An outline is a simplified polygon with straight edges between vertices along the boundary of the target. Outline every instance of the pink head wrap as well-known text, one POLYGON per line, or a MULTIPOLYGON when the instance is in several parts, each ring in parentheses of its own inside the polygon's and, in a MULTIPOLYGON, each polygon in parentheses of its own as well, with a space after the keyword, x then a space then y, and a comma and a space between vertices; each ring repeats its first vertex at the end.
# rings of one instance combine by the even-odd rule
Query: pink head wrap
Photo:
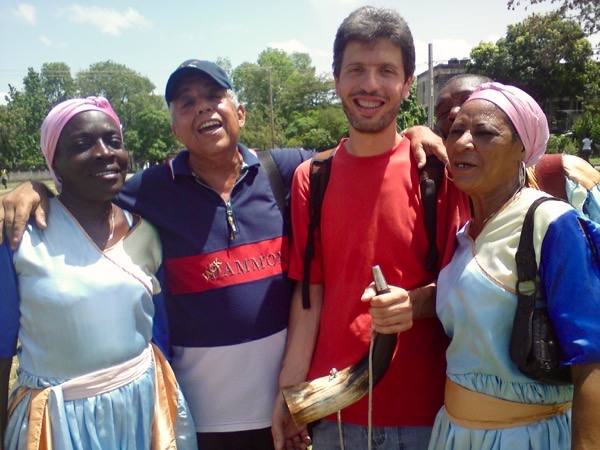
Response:
POLYGON ((57 178, 52 167, 53 160, 59 138, 63 129, 70 120, 77 114, 88 111, 100 111, 105 113, 111 117, 121 129, 120 120, 112 108, 108 100, 103 97, 88 97, 84 99, 79 98, 67 100, 55 106, 48 114, 42 124, 40 145, 53 179, 58 190, 61 191, 61 183, 57 178))
POLYGON ((495 82, 481 84, 466 101, 467 102, 478 99, 484 99, 493 103, 506 113, 516 130, 525 148, 525 166, 533 166, 544 154, 549 136, 549 130, 546 116, 536 101, 527 93, 516 87, 495 82))

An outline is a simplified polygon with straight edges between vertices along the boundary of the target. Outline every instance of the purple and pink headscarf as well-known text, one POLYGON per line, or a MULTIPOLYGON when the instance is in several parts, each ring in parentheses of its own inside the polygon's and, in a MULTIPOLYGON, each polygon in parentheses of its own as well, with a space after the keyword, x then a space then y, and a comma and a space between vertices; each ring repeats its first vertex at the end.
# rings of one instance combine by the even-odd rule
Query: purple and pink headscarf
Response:
POLYGON ((508 116, 520 137, 525 149, 525 157, 524 161, 526 166, 533 166, 545 152, 549 136, 549 130, 546 116, 536 101, 527 93, 516 87, 495 82, 481 84, 464 103, 478 99, 485 99, 495 104, 508 116))
POLYGON ((67 100, 55 106, 48 114, 42 124, 40 145, 55 184, 58 190, 61 191, 61 184, 54 172, 52 165, 58 141, 62 131, 71 118, 80 113, 88 111, 100 111, 110 116, 121 130, 120 120, 105 97, 86 97, 67 100))

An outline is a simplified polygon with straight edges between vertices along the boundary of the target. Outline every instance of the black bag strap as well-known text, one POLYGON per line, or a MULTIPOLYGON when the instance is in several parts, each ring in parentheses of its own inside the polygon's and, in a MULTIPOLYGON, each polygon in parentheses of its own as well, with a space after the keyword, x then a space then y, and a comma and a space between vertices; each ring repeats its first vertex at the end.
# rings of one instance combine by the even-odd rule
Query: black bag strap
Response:
POLYGON ((309 179, 310 192, 309 201, 309 222, 307 238, 304 256, 304 268, 302 284, 302 304, 304 309, 310 309, 310 294, 309 290, 310 280, 310 269, 315 250, 314 247, 315 233, 320 224, 321 214, 323 201, 330 176, 332 160, 336 150, 337 149, 333 148, 319 153, 311 160, 309 179))
POLYGON ((530 206, 526 214, 522 227, 518 250, 515 256, 517 267, 517 274, 518 278, 516 288, 518 298, 509 347, 509 353, 512 360, 523 374, 531 378, 550 384, 570 384, 571 380, 569 369, 565 367, 557 368, 559 356, 554 352, 559 351, 556 335, 551 323, 544 310, 545 305, 537 305, 538 301, 545 302, 543 296, 539 295, 539 282, 538 269, 533 242, 534 220, 534 214, 539 205, 547 201, 565 201, 555 197, 543 197, 534 201, 530 206), (527 295, 524 291, 531 292, 527 295), (546 319, 542 320, 542 314, 546 319))
POLYGON ((552 200, 560 200, 553 197, 541 197, 534 201, 530 206, 526 214, 523 224, 518 248, 515 256, 517 267, 517 272, 518 278, 516 286, 516 290, 520 300, 523 298, 530 298, 534 301, 527 300, 527 305, 533 309, 535 306, 535 302, 538 292, 538 267, 535 256, 535 251, 533 243, 534 217, 535 211, 541 203, 552 200), (525 295, 522 291, 521 286, 525 283, 533 283, 533 290, 531 295, 525 295))
POLYGON ((288 231, 290 230, 288 220, 285 193, 285 189, 282 177, 272 155, 270 150, 266 150, 262 151, 256 151, 256 154, 259 161, 266 173, 277 204, 286 223, 286 227, 288 231))
POLYGON ((282 215, 285 217, 287 209, 287 203, 285 200, 285 189, 281 175, 270 150, 256 151, 256 155, 260 164, 265 171, 269 179, 269 183, 274 196, 282 215))
POLYGON ((420 170, 420 189, 423 206, 424 218, 428 241, 428 250, 425 265, 426 270, 437 275, 439 271, 438 263, 439 252, 437 246, 437 204, 438 194, 444 175, 444 165, 436 156, 430 155, 427 159, 426 165, 420 170))

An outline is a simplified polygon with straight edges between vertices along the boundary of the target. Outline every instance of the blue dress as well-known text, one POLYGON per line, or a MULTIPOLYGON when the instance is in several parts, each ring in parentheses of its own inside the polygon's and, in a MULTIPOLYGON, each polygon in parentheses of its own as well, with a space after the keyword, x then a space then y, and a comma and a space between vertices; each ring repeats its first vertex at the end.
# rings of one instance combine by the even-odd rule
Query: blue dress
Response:
MULTIPOLYGON (((12 255, 6 246, 0 246, 0 265, 3 287, 0 291, 0 357, 9 357, 15 354, 18 339, 20 343, 17 353, 19 360, 18 380, 12 395, 22 386, 34 389, 56 386, 77 377, 121 364, 138 356, 147 348, 152 336, 153 296, 160 288, 154 275, 161 262, 161 248, 157 233, 147 222, 141 221, 117 244, 102 253, 58 199, 52 199, 47 229, 43 231, 29 224, 19 249, 12 255)), ((106 393, 77 400, 49 403, 51 429, 55 449, 150 449, 155 396, 154 365, 150 364, 140 376, 123 386, 106 393)), ((4 450, 24 449, 27 441, 29 393, 17 406, 10 418, 5 436, 4 450)), ((195 432, 183 397, 179 392, 176 431, 178 449, 197 448, 195 432)))
POLYGON ((600 185, 596 185, 589 190, 588 190, 576 181, 566 178, 566 191, 568 200, 571 205, 581 213, 585 215, 595 222, 600 224, 600 185))
MULTIPOLYGON (((457 234, 458 246, 451 262, 439 275, 437 293, 437 313, 451 339, 447 354, 447 375, 454 382, 470 390, 509 401, 532 404, 555 404, 572 401, 573 386, 554 386, 538 383, 522 375, 510 358, 508 348, 517 299, 515 291, 516 275, 515 254, 525 213, 534 199, 547 194, 531 189, 524 189, 496 216, 485 227, 474 241, 468 234, 468 224, 457 234)), ((546 202, 539 207, 535 217, 534 243, 542 286, 545 291, 549 313, 557 332, 563 354, 561 363, 568 365, 600 362, 600 269, 598 259, 592 255, 591 245, 600 250, 600 229, 597 224, 582 218, 565 202, 546 202), (581 227, 585 228, 591 239, 586 239, 581 227)), ((496 449, 534 449, 547 450, 570 449, 571 437, 570 412, 524 426, 494 430, 473 430, 451 423, 443 407, 437 415, 429 449, 477 450, 496 449)))

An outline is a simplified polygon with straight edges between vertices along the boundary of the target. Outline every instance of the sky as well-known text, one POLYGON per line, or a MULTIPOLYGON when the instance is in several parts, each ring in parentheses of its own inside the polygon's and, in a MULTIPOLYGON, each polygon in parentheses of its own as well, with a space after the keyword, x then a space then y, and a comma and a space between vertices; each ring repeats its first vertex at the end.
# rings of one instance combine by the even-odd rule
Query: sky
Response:
POLYGON ((416 75, 428 69, 428 44, 432 43, 434 63, 442 63, 451 58, 469 57, 470 50, 481 42, 495 42, 506 34, 507 26, 521 21, 534 12, 547 12, 553 7, 550 3, 508 10, 505 0, 394 0, 374 0, 368 3, 363 0, 109 0, 30 0, 26 2, 11 0, 0 0, 0 103, 4 103, 9 84, 22 90, 22 81, 30 67, 39 72, 44 63, 63 62, 69 66, 73 75, 95 63, 109 60, 121 64, 150 79, 155 86, 157 94, 162 94, 169 75, 183 61, 190 58, 207 59, 228 58, 234 68, 244 62, 255 63, 260 53, 269 47, 281 49, 287 52, 303 52, 309 54, 318 73, 331 73, 332 46, 336 30, 343 19, 356 8, 366 4, 397 9, 409 24, 415 40, 416 52, 416 75))

